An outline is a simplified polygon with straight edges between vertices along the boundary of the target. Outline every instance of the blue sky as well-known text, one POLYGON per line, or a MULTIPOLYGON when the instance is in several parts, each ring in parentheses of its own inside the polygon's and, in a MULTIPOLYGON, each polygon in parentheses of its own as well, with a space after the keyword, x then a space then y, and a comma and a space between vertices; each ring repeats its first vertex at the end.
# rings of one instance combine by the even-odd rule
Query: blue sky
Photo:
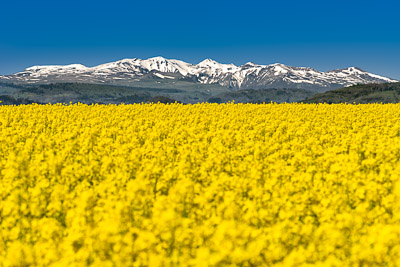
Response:
POLYGON ((65 0, 53 1, 4 1, 0 5, 1 12, 0 19, 0 74, 10 74, 34 65, 79 63, 90 66, 126 58, 146 58, 156 56, 180 59, 195 64, 208 57, 223 63, 233 63, 239 65, 250 61, 261 64, 281 63, 293 66, 309 66, 324 71, 352 66, 356 66, 371 72, 400 79, 400 20, 398 19, 400 7, 398 1, 347 0, 323 1, 257 1, 253 0, 239 1, 156 1, 119 1, 65 0))

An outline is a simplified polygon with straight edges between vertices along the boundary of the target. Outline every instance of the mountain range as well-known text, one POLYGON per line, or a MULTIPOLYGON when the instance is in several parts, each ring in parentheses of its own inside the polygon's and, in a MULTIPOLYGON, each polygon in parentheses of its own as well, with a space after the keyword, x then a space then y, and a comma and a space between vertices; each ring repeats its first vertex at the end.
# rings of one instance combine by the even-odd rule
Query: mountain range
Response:
POLYGON ((240 66, 219 63, 208 58, 197 64, 191 64, 180 60, 168 59, 161 57, 154 57, 145 60, 139 59, 125 59, 92 67, 87 67, 82 64, 38 66, 29 67, 23 71, 10 75, 0 76, 0 82, 6 83, 23 84, 78 83, 105 84, 114 85, 133 86, 137 83, 149 82, 174 84, 182 81, 195 84, 202 84, 217 85, 234 90, 245 89, 266 89, 273 88, 278 89, 282 88, 303 89, 318 92, 324 92, 330 90, 358 84, 381 83, 390 83, 398 81, 389 78, 367 72, 356 67, 352 67, 324 72, 308 67, 293 67, 282 64, 261 65, 249 62, 240 66))

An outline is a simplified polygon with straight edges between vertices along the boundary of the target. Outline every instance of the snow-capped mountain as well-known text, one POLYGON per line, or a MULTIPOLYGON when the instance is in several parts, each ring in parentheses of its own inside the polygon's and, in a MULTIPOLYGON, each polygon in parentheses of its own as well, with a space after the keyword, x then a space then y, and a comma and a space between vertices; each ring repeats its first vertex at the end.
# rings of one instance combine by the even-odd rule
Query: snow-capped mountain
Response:
POLYGON ((158 57, 154 57, 145 60, 139 59, 125 59, 92 67, 76 64, 61 66, 34 66, 12 75, 0 76, 0 81, 32 83, 75 82, 127 84, 134 82, 163 79, 174 80, 184 80, 197 83, 208 84, 217 84, 236 89, 294 88, 299 88, 322 91, 359 84, 398 82, 395 80, 374 74, 369 73, 358 68, 353 67, 325 72, 318 71, 312 68, 304 67, 292 67, 281 64, 260 65, 249 62, 238 67, 232 64, 222 64, 210 59, 206 59, 198 64, 191 64, 183 61, 158 57))

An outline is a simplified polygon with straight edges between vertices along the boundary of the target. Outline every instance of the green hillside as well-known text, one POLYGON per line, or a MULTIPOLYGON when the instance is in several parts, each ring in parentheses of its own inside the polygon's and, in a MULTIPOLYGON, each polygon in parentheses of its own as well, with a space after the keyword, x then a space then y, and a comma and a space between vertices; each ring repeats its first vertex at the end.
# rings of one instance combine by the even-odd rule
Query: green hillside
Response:
POLYGON ((400 83, 385 83, 383 84, 373 84, 357 85, 339 89, 325 92, 326 93, 317 94, 302 101, 304 103, 355 103, 359 104, 368 103, 400 103, 400 83))

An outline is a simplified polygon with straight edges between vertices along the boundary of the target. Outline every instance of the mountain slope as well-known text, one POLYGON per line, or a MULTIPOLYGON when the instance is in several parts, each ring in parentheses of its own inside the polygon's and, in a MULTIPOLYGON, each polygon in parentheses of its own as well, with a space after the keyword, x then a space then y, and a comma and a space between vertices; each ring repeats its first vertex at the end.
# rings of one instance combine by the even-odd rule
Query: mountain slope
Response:
POLYGON ((232 64, 222 64, 210 59, 205 60, 196 65, 177 60, 155 57, 144 60, 140 59, 125 59, 92 67, 87 67, 80 64, 76 64, 61 66, 34 66, 12 75, 0 76, 0 82, 27 83, 37 83, 41 84, 61 82, 98 83, 132 86, 139 81, 148 81, 159 82, 164 79, 171 83, 178 81, 185 81, 203 84, 215 84, 234 89, 257 89, 280 88, 293 88, 306 89, 320 92, 357 84, 397 82, 395 80, 367 72, 354 67, 326 72, 322 72, 306 67, 292 67, 281 64, 259 65, 250 62, 240 66, 236 66, 232 64))
POLYGON ((325 92, 326 93, 317 94, 307 99, 301 102, 308 103, 355 103, 359 104, 368 103, 400 103, 400 83, 387 83, 385 84, 373 84, 357 85, 339 89, 325 92))

